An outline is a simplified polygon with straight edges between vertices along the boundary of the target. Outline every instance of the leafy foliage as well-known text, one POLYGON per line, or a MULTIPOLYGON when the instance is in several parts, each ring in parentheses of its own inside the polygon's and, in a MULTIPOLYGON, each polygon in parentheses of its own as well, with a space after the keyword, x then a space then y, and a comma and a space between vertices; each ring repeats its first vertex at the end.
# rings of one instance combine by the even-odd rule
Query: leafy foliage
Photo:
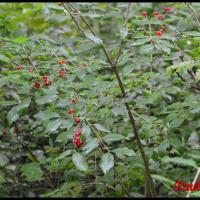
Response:
MULTIPOLYGON (((180 178, 187 183, 192 183, 200 163, 199 149, 200 119, 200 71, 199 46, 200 42, 199 3, 80 3, 54 3, 0 3, 0 24, 1 29, 0 38, 0 185, 1 197, 139 197, 148 196, 148 187, 144 164, 125 104, 130 106, 149 165, 158 196, 177 197, 186 197, 186 192, 178 193, 171 188, 172 184, 180 178), (102 47, 106 49, 112 61, 117 61, 116 66, 126 91, 126 98, 122 98, 121 91, 119 84, 102 47), (74 146, 75 134, 80 128, 83 133, 79 139, 84 143, 78 148, 74 146), (72 9, 78 24, 78 28, 65 8, 72 9), (87 20, 89 27, 83 24, 83 17, 87 20), (166 5, 170 8, 169 12, 162 10, 166 5), (158 17, 151 14, 155 11, 159 11, 158 17), (156 35, 157 30, 162 32, 161 36, 156 35), (143 10, 147 12, 147 17, 142 15, 143 10), (44 82, 44 76, 48 76, 48 80, 44 82), (74 109, 73 113, 69 114, 69 109, 74 109), (77 124, 75 117, 81 119, 77 124), (95 30, 95 36, 90 29, 95 30), (77 102, 72 101, 77 97, 77 102)), ((192 192, 191 196, 199 197, 199 191, 192 192)))

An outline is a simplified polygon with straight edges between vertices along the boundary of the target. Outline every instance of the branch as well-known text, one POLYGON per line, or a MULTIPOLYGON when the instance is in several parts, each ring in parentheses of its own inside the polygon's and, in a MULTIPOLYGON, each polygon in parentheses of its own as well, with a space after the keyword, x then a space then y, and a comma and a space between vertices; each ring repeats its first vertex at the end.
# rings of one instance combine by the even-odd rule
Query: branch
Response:
MULTIPOLYGON (((147 177, 148 184, 150 187, 151 198, 156 196, 156 191, 154 185, 154 183, 152 179, 148 161, 145 154, 143 146, 139 137, 139 134, 136 125, 135 120, 132 114, 129 104, 126 101, 125 105, 128 112, 129 118, 131 122, 133 130, 133 133, 136 138, 138 145, 138 147, 142 156, 144 162, 145 170, 147 177)), ((123 98, 126 98, 127 95, 126 94, 124 86, 117 69, 116 66, 117 66, 117 62, 113 63, 103 43, 101 46, 104 53, 107 59, 107 61, 112 69, 117 79, 122 95, 123 98)), ((98 36, 97 35, 85 19, 81 14, 79 10, 75 9, 78 14, 79 12, 79 14, 81 18, 85 23, 88 28, 94 36, 98 36)), ((72 8, 74 8, 70 3, 69 3, 72 8)), ((73 15, 72 12, 71 14, 73 15)), ((118 56, 117 59, 118 61, 118 56)))
POLYGON ((195 18, 199 27, 200 27, 200 23, 196 13, 196 11, 190 3, 185 3, 186 6, 191 10, 192 14, 195 18))
MULTIPOLYGON (((198 168, 196 174, 192 183, 193 186, 196 182, 200 174, 200 168, 198 168)), ((189 198, 191 193, 191 190, 189 190, 188 194, 187 192, 186 198, 189 198)))

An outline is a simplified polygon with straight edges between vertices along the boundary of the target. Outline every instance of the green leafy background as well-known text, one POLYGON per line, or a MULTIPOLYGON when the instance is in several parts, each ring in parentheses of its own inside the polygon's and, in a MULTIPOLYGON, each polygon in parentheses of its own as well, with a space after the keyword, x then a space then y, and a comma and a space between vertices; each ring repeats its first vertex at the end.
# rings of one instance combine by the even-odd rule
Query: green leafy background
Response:
MULTIPOLYGON (((126 187, 129 197, 143 197, 145 193, 145 186, 144 164, 137 146, 125 107, 123 102, 128 102, 134 115, 141 140, 150 164, 153 179, 159 196, 166 197, 186 197, 185 191, 177 193, 170 187, 176 180, 180 179, 188 183, 192 182, 200 162, 199 138, 200 134, 200 99, 198 87, 200 88, 200 56, 200 25, 196 19, 194 13, 199 17, 200 3, 131 3, 130 8, 129 18, 125 27, 123 25, 128 3, 87 3, 72 3, 88 21, 93 29, 99 34, 96 38, 86 30, 85 35, 80 32, 72 20, 57 3, 0 3, 0 11, 0 148, 0 197, 127 197, 126 187), (129 98, 122 100, 120 90, 115 77, 100 47, 104 43, 112 59, 116 59, 119 42, 123 39, 123 46, 117 67, 129 98), (78 127, 84 131, 84 144, 79 150, 73 146, 73 134, 78 127), (52 85, 46 89, 41 83, 41 88, 37 90, 32 86, 34 82, 41 82, 41 77, 47 73, 52 85), (77 110, 73 116, 79 116, 81 122, 77 127, 72 117, 67 114, 70 108, 77 110), (160 30, 161 26, 167 24, 167 29, 161 38, 155 35, 155 31, 160 30), (151 14, 156 10, 164 15, 163 20, 159 20, 151 14), (61 69, 66 69, 66 75, 63 79, 58 76, 61 69), (169 6, 173 10, 168 13, 163 12, 163 6, 169 6), (192 69, 197 79, 193 80, 188 71, 192 69), (16 71, 17 64, 25 66, 24 70, 16 71), (76 94, 79 101, 74 105, 71 101, 76 94), (141 16, 143 10, 148 12, 148 19, 141 16), (60 59, 66 60, 64 66, 57 64, 60 59), (33 74, 27 71, 37 65, 33 74), (32 58, 32 64, 28 56, 32 58)), ((199 198, 199 191, 191 194, 199 198)))

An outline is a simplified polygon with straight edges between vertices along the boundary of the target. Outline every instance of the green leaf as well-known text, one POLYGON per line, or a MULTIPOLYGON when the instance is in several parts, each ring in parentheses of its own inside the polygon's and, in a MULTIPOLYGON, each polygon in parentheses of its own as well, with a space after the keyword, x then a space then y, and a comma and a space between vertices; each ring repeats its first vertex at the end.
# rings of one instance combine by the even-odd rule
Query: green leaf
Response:
POLYGON ((109 133, 110 131, 102 125, 100 124, 95 124, 93 125, 97 128, 96 129, 100 131, 109 133))
POLYGON ((91 131, 90 126, 86 125, 87 126, 83 126, 82 129, 85 136, 88 137, 91 135, 91 131))
POLYGON ((21 37, 18 37, 14 39, 13 40, 14 43, 19 43, 17 44, 24 43, 28 40, 30 39, 28 38, 23 36, 19 36, 21 37))
POLYGON ((21 168, 22 175, 25 176, 27 181, 32 182, 41 180, 42 178, 43 173, 42 172, 40 167, 38 163, 34 162, 32 163, 28 163, 24 164, 21 168))
POLYGON ((14 107, 12 107, 9 112, 8 111, 7 117, 9 124, 9 125, 13 123, 12 122, 16 121, 19 117, 18 111, 18 107, 16 106, 14 107))
POLYGON ((104 173, 105 175, 114 165, 114 156, 110 153, 105 153, 107 154, 103 154, 103 155, 100 162, 100 167, 104 173))
POLYGON ((17 106, 18 110, 19 111, 25 108, 28 108, 30 104, 31 100, 31 99, 32 98, 28 97, 26 98, 17 106))
POLYGON ((68 131, 67 133, 66 131, 61 133, 57 136, 56 141, 56 142, 60 142, 65 143, 68 135, 68 131))
POLYGON ((183 33, 186 35, 196 37, 200 37, 200 33, 196 31, 188 31, 183 33))
POLYGON ((187 61, 185 61, 181 63, 174 65, 168 67, 167 69, 167 73, 170 77, 172 75, 174 71, 179 72, 179 73, 183 72, 188 69, 193 67, 195 65, 195 61, 191 60, 187 61))
POLYGON ((7 115, 7 117, 9 124, 13 124, 11 123, 15 121, 19 118, 19 111, 23 109, 28 107, 31 101, 31 98, 27 97, 29 98, 26 98, 19 104, 18 105, 11 108, 7 115))
POLYGON ((123 136, 118 134, 114 134, 110 133, 110 134, 105 135, 102 139, 106 142, 120 141, 121 140, 125 138, 123 136))
POLYGON ((53 172, 57 172, 55 171, 59 170, 60 163, 59 163, 58 159, 54 158, 53 160, 52 158, 51 165, 51 171, 53 172))
POLYGON ((50 133, 55 131, 61 126, 62 122, 60 119, 55 119, 57 120, 52 120, 48 122, 46 128, 49 133, 50 131, 50 133))
POLYGON ((157 20, 154 19, 150 20, 148 18, 148 21, 145 17, 145 19, 139 20, 133 20, 133 24, 140 25, 140 26, 145 25, 151 24, 160 25, 161 23, 157 20))
POLYGON ((54 112, 52 112, 47 110, 45 111, 41 111, 33 116, 39 120, 43 120, 42 121, 48 120, 54 118, 59 118, 60 116, 58 113, 54 112))
POLYGON ((200 107, 196 107, 198 108, 195 108, 189 111, 191 113, 195 113, 193 114, 200 113, 200 107))
POLYGON ((174 119, 174 120, 170 122, 170 127, 172 128, 176 128, 180 127, 183 122, 184 122, 185 118, 178 118, 174 119))
POLYGON ((6 181, 2 173, 0 173, 0 185, 6 181))
POLYGON ((121 148, 117 148, 111 151, 115 153, 117 153, 115 154, 119 157, 129 156, 132 157, 130 156, 135 156, 136 154, 133 150, 128 148, 129 147, 119 147, 121 148))
POLYGON ((79 153, 74 153, 72 156, 72 160, 74 164, 78 170, 86 172, 88 169, 88 165, 86 161, 86 158, 84 157, 79 153))
POLYGON ((159 175, 152 175, 153 178, 160 181, 165 183, 170 186, 174 184, 174 181, 163 176, 159 175))
POLYGON ((153 51, 154 47, 154 45, 149 44, 141 46, 140 51, 141 54, 148 54, 153 51))
POLYGON ((8 159, 7 156, 3 155, 5 154, 0 153, 0 166, 3 167, 10 161, 8 159))
POLYGON ((103 41, 97 37, 90 33, 85 33, 85 36, 92 41, 97 44, 103 44, 103 41))
POLYGON ((72 152, 72 150, 68 150, 64 152, 59 155, 59 156, 55 159, 60 160, 66 157, 67 156, 69 156, 72 152))
POLYGON ((0 54, 0 61, 7 63, 9 63, 10 62, 9 58, 4 55, 0 54))
POLYGON ((96 138, 90 138, 87 142, 82 149, 86 152, 84 153, 87 154, 91 152, 97 147, 99 146, 99 140, 96 138))
POLYGON ((55 101, 56 101, 59 96, 55 94, 48 94, 44 96, 40 96, 36 99, 36 103, 40 105, 41 105, 54 102, 55 101))
POLYGON ((139 46, 144 44, 150 41, 152 39, 148 38, 142 38, 144 39, 139 39, 132 43, 131 45, 134 46, 139 46))
POLYGON ((190 159, 186 159, 178 157, 172 157, 174 158, 166 157, 165 157, 161 160, 165 163, 172 162, 172 163, 177 164, 188 166, 195 167, 193 168, 198 168, 198 167, 195 161, 190 159))

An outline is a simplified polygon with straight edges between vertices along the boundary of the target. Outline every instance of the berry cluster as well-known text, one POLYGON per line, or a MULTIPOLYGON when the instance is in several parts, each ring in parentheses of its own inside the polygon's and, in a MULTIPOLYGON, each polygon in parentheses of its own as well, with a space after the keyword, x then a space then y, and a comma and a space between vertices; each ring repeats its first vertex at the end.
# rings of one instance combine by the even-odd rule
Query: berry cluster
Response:
MULTIPOLYGON (((15 69, 19 71, 24 69, 25 67, 22 65, 20 65, 15 69)), ((34 69, 30 69, 27 71, 31 72, 34 72, 34 69)))
POLYGON ((81 136, 83 133, 81 129, 79 129, 75 132, 73 140, 73 143, 76 148, 80 148, 84 142, 81 140, 81 136))
MULTIPOLYGON (((156 31, 155 34, 159 37, 161 37, 166 30, 167 27, 165 25, 163 26, 162 26, 160 31, 156 31)), ((162 20, 164 16, 157 11, 155 11, 152 13, 153 17, 157 17, 159 20, 162 20)), ((166 12, 170 12, 171 10, 171 8, 167 7, 163 7, 163 10, 166 14, 166 12)), ((144 17, 147 17, 148 15, 146 11, 144 11, 140 14, 144 17)))
MULTIPOLYGON (((84 142, 80 140, 80 137, 82 133, 82 131, 83 130, 79 129, 75 132, 74 137, 73 143, 76 148, 79 148, 84 142)), ((68 115, 73 115, 71 114, 75 113, 75 110, 71 108, 68 110, 68 115)), ((81 121, 79 117, 75 117, 75 122, 77 125, 80 124, 81 121)), ((72 100, 71 102, 75 104, 79 101, 78 100, 76 96, 72 99, 72 100)))
MULTIPOLYGON (((42 81, 46 88, 50 87, 48 86, 51 85, 51 81, 48 80, 48 76, 46 75, 45 74, 42 78, 42 81)), ((41 85, 40 82, 35 82, 33 85, 33 86, 35 89, 39 89, 41 85)), ((62 70, 59 72, 59 76, 62 78, 66 77, 65 76, 65 72, 66 71, 62 70)), ((23 65, 19 65, 16 69, 16 70, 20 71, 18 70, 23 70, 25 67, 23 65)), ((64 60, 60 60, 57 62, 61 65, 64 65, 65 63, 65 61, 64 60)), ((28 72, 32 72, 31 73, 35 71, 35 69, 29 69, 28 72)))

